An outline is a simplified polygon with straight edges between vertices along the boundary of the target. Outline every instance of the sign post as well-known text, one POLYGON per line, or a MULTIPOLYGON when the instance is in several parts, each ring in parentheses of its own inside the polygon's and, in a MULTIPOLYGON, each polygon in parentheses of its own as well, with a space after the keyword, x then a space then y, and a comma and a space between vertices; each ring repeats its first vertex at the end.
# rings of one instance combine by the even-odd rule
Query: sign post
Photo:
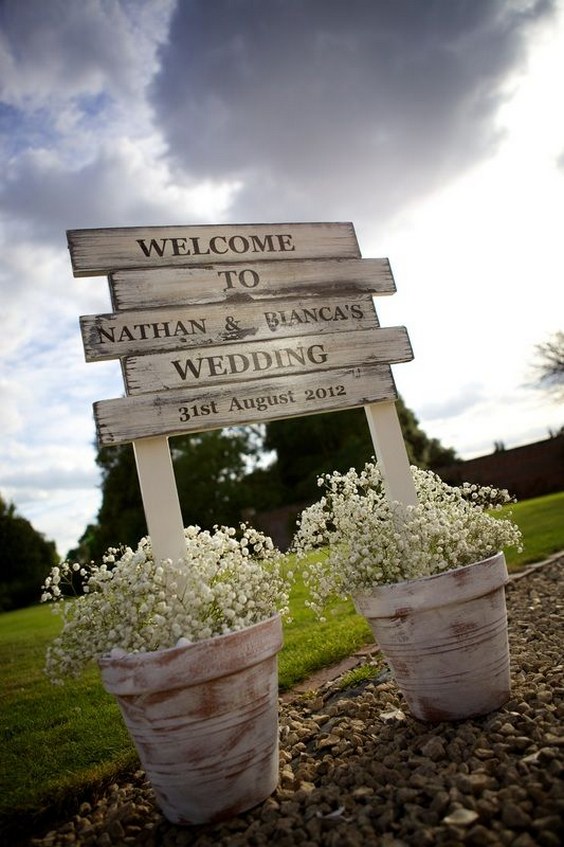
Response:
POLYGON ((169 446, 167 437, 161 436, 133 440, 133 448, 146 520, 156 561, 170 559, 175 562, 184 557, 186 550, 183 522, 169 446))
POLYGON ((114 313, 80 318, 86 361, 120 359, 127 396, 93 404, 99 445, 133 443, 146 519, 156 558, 178 560, 185 552, 184 530, 168 442, 168 436, 305 415, 363 405, 389 498, 410 505, 417 500, 395 405, 397 395, 390 364, 412 360, 411 348, 405 327, 380 327, 372 297, 393 293, 396 289, 387 259, 361 259, 352 223, 317 223, 134 228, 68 231, 68 239, 74 276, 108 275, 114 313))
POLYGON ((365 411, 376 455, 381 467, 386 494, 389 500, 401 502, 406 506, 411 505, 417 505, 417 498, 395 402, 390 401, 365 405, 365 411))

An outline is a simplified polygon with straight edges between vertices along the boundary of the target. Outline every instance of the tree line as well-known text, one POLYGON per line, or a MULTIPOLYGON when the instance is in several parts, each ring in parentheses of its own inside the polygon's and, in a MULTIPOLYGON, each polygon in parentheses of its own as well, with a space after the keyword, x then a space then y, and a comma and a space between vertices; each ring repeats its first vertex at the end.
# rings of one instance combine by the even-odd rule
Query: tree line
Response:
MULTIPOLYGON (((247 514, 269 510, 285 505, 312 501, 317 495, 317 476, 325 472, 362 465, 372 457, 373 449, 364 410, 351 410, 272 422, 264 426, 249 426, 174 437, 169 440, 184 525, 193 524, 210 529, 215 525, 238 525, 247 514)), ((101 505, 95 521, 86 527, 75 548, 64 557, 79 562, 99 561, 109 547, 134 546, 147 531, 132 445, 99 448, 96 458, 101 474, 101 505)), ((55 545, 34 529, 29 521, 17 514, 16 507, 0 498, 0 611, 22 607, 38 601, 42 583, 52 566, 59 561, 55 545)), ((453 462, 454 451, 442 447, 437 440, 428 438, 420 428, 414 414, 399 400, 398 411, 410 460, 425 468, 453 462)))
MULTIPOLYGON (((264 427, 254 426, 214 431, 169 439, 184 523, 210 528, 215 524, 237 525, 246 514, 313 500, 317 497, 317 477, 324 472, 360 467, 373 456, 373 448, 363 409, 351 410, 271 422, 264 427)), ((95 522, 86 527, 75 549, 68 552, 67 558, 78 561, 99 561, 108 547, 134 546, 147 531, 131 444, 99 449, 96 460, 101 470, 102 502, 95 522)), ((22 607, 38 601, 42 582, 52 566, 59 561, 55 544, 36 531, 28 520, 18 515, 15 506, 0 497, 0 611, 22 607)), ((455 452, 424 433, 415 416, 400 399, 396 405, 410 462, 432 470, 457 460, 455 452)), ((536 348, 535 383, 553 393, 560 401, 564 384, 564 333, 560 330, 536 348)))
MULTIPOLYGON (((194 524, 210 529, 214 524, 238 525, 246 514, 270 510, 282 506, 313 501, 317 495, 317 478, 321 473, 361 466, 373 456, 373 447, 363 408, 271 422, 265 425, 233 428, 170 438, 170 447, 184 524, 194 524)), ((76 548, 69 553, 69 558, 81 561, 99 560, 107 548, 124 544, 134 546, 147 531, 132 447, 128 445, 100 448, 96 460, 101 470, 102 501, 96 522, 87 526, 76 548)), ((410 461, 422 467, 438 467, 456 460, 454 451, 427 437, 414 415, 400 399, 398 412, 410 461)))
POLYGON ((43 535, 35 530, 30 522, 18 514, 13 503, 7 503, 0 495, 0 611, 24 607, 37 602, 40 595, 40 587, 51 567, 57 564, 59 560, 54 542, 46 540, 43 535))

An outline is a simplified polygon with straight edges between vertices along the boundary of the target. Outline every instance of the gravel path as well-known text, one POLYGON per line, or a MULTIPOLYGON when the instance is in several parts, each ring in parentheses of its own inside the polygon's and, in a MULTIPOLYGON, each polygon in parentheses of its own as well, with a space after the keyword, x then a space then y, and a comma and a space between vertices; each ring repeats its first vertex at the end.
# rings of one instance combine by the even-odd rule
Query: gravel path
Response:
POLYGON ((28 841, 34 847, 58 847, 69 844, 103 847, 131 844, 152 847, 239 847, 243 845, 354 847, 426 847, 430 845, 510 845, 514 847, 560 847, 564 842, 564 736, 561 723, 564 712, 563 599, 564 557, 557 558, 511 582, 507 590, 512 668, 512 699, 500 710, 480 719, 431 725, 419 722, 403 711, 402 698, 388 673, 347 689, 338 678, 280 707, 281 746, 279 787, 273 796, 255 809, 220 825, 186 828, 168 824, 156 807, 142 770, 112 786, 95 806, 84 804, 77 815, 54 830, 28 841))

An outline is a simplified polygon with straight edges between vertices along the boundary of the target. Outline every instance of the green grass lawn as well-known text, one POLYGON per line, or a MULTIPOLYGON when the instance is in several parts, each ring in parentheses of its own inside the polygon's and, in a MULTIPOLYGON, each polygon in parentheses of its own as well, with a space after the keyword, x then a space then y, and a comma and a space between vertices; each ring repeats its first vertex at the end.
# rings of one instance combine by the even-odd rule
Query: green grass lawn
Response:
MULTIPOLYGON (((28 823, 49 808, 57 814, 72 809, 77 800, 92 793, 92 786, 104 784, 126 768, 135 766, 136 756, 113 699, 103 690, 95 666, 79 679, 60 687, 53 687, 42 673, 46 644, 57 633, 60 622, 48 607, 39 606, 0 615, 0 724, 2 743, 0 758, 0 824, 12 824, 24 815, 28 823)), ((373 639, 365 620, 355 614, 351 604, 343 604, 326 623, 320 623, 303 604, 304 588, 298 583, 292 597, 293 622, 285 625, 285 643, 279 658, 280 690, 289 688, 315 671, 338 661, 373 639)), ((507 555, 510 568, 537 561, 564 549, 564 492, 518 504, 512 507, 514 517, 524 532, 525 548, 524 553, 507 555)))
POLYGON ((523 534, 524 542, 524 549, 521 554, 510 550, 506 557, 509 567, 538 562, 547 557, 552 553, 564 550, 564 493, 558 493, 517 503, 509 507, 515 521, 519 526, 523 534))
MULTIPOLYGON (((43 674, 45 647, 60 628, 60 620, 48 606, 38 606, 0 615, 0 729, 2 741, 0 756, 0 823, 16 811, 29 817, 49 806, 58 810, 69 809, 90 792, 92 784, 105 784, 125 769, 136 766, 137 757, 114 700, 102 687, 97 668, 93 666, 77 680, 70 680, 63 686, 53 686, 43 674)), ((292 599, 294 621, 285 625, 283 649, 279 656, 279 677, 281 690, 287 689, 316 670, 340 660, 371 639, 371 633, 364 619, 355 614, 351 604, 342 604, 333 620, 321 624, 303 604, 304 588, 298 584, 292 599)))

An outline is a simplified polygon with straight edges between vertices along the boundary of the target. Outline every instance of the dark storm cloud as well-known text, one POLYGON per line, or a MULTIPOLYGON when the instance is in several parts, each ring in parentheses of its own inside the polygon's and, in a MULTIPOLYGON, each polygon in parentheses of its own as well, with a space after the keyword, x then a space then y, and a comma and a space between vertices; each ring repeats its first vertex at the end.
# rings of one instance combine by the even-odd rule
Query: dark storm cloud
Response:
POLYGON ((198 178, 238 178, 245 181, 231 216, 264 219, 289 215, 306 219, 388 215, 407 201, 432 189, 495 150, 498 139, 493 119, 508 74, 523 62, 525 41, 534 22, 551 17, 554 0, 312 0, 190 0, 179 3, 171 21, 169 40, 161 51, 161 68, 151 91, 158 126, 168 142, 171 160, 198 178))
POLYGON ((13 220, 25 222, 23 233, 32 227, 34 240, 50 242, 66 248, 65 230, 71 228, 138 225, 145 222, 152 223, 158 208, 156 200, 147 197, 130 182, 135 182, 128 171, 127 150, 100 150, 92 162, 76 170, 64 169, 57 163, 45 163, 40 157, 22 155, 14 170, 14 178, 8 178, 0 193, 0 220, 4 220, 7 228, 13 220))

